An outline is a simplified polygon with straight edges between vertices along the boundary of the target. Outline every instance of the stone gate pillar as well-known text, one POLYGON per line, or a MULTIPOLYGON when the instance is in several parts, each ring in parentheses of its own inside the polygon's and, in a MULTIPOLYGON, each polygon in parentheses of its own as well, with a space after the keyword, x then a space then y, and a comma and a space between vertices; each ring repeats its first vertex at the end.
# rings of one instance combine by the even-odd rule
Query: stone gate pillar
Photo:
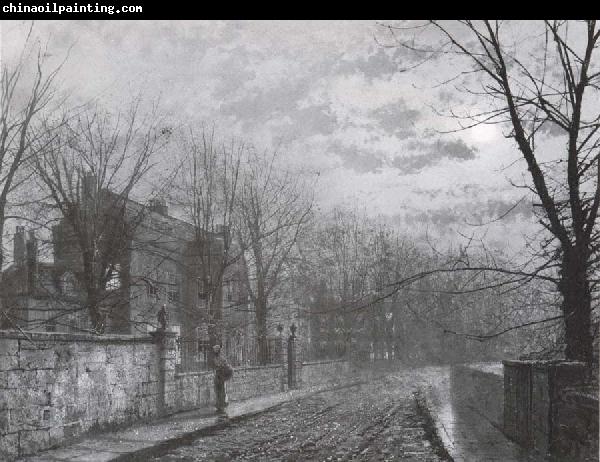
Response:
POLYGON ((275 349, 275 356, 277 363, 281 365, 280 384, 280 391, 286 391, 287 385, 287 359, 286 361, 287 354, 283 333, 283 327, 281 324, 277 326, 278 336, 276 340, 275 349))
POLYGON ((167 414, 169 409, 173 409, 175 400, 173 395, 174 389, 176 362, 176 333, 164 330, 159 330, 150 333, 154 340, 156 346, 157 370, 157 411, 160 416, 167 414))
POLYGON ((297 350, 296 337, 295 333, 296 331, 296 327, 293 323, 290 327, 291 334, 290 335, 287 342, 287 384, 289 389, 293 389, 297 388, 297 350))

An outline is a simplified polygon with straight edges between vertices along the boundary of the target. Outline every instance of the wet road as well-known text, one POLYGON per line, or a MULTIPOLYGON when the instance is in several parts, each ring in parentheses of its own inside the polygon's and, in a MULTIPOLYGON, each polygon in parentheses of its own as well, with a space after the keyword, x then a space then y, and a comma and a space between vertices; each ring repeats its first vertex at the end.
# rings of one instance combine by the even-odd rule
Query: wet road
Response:
POLYGON ((232 460, 249 461, 437 461, 445 460, 428 438, 426 416, 418 404, 414 394, 419 384, 414 375, 403 373, 367 384, 319 394, 286 404, 259 415, 233 423, 227 427, 197 439, 190 444, 181 446, 165 454, 158 455, 154 460, 171 461, 228 461, 232 460))
POLYGON ((452 369, 447 366, 403 369, 367 384, 319 394, 286 404, 259 415, 235 422, 222 429, 197 439, 165 454, 158 455, 154 460, 175 461, 433 461, 453 460, 457 462, 529 462, 536 459, 508 440, 490 420, 477 409, 477 404, 453 378, 452 369), (429 409, 425 409, 421 396, 425 396, 429 409))

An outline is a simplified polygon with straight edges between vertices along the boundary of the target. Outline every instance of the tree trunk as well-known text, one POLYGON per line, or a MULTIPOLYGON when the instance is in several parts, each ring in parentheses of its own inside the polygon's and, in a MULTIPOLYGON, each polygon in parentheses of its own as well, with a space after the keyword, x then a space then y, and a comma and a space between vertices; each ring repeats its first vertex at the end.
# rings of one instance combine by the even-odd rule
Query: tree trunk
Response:
MULTIPOLYGON (((3 234, 4 224, 4 220, 0 219, 0 283, 2 283, 3 273, 4 257, 3 234)), ((5 297, 0 297, 0 329, 4 325, 9 326, 10 328, 14 327, 9 323, 7 324, 8 319, 8 314, 5 307, 5 297)))
MULTIPOLYGON (((1 217, 4 217, 4 209, 0 207, 0 273, 2 273, 4 264, 4 239, 3 241, 4 227, 5 223, 3 218, 1 217)), ((14 255, 13 258, 14 260, 14 255)))
POLYGON ((267 364, 269 360, 269 356, 267 334, 267 316, 266 301, 260 297, 256 300, 255 305, 257 328, 258 356, 259 363, 263 365, 267 364))
POLYGON ((100 308, 99 296, 98 291, 94 288, 88 289, 87 298, 88 310, 90 318, 91 326, 92 330, 100 334, 104 333, 105 327, 105 321, 100 308))
POLYGON ((562 305, 562 311, 565 318, 565 333, 566 349, 565 354, 567 359, 591 362, 593 350, 591 331, 591 296, 585 256, 577 248, 564 253, 561 271, 561 280, 559 284, 559 290, 563 298, 562 305))

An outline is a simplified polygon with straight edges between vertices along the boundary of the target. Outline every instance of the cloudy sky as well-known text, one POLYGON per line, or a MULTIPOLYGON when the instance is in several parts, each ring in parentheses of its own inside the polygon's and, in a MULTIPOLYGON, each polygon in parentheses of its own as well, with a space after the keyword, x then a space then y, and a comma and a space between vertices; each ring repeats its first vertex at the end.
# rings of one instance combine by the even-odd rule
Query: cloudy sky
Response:
MULTIPOLYGON (((406 50, 384 45, 392 42, 376 21, 245 22, 115 21, 50 21, 35 23, 35 33, 48 45, 48 53, 60 60, 69 50, 61 81, 76 100, 99 98, 110 105, 117 105, 139 92, 148 97, 160 96, 162 107, 175 120, 189 124, 214 123, 219 133, 236 135, 264 148, 278 145, 290 163, 319 172, 318 199, 322 210, 341 203, 366 209, 370 214, 385 216, 404 229, 443 235, 459 232, 487 236, 488 240, 514 244, 524 230, 531 230, 531 197, 526 197, 503 222, 487 227, 470 227, 502 215, 525 194, 508 181, 521 181, 522 166, 515 146, 503 136, 502 126, 482 126, 452 134, 439 133, 456 127, 451 119, 436 114, 440 111, 476 104, 442 82, 456 74, 456 64, 449 59, 414 67, 422 58, 406 50)), ((28 26, 15 21, 1 24, 1 48, 5 57, 16 49, 28 26)))

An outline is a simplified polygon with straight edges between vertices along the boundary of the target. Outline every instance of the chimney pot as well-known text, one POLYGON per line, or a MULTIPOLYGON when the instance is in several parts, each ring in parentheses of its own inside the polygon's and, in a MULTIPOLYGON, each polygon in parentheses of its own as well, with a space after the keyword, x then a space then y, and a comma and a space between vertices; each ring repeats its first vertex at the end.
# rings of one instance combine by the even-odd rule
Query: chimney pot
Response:
POLYGON ((90 172, 85 172, 82 181, 82 194, 84 200, 91 200, 96 197, 97 189, 98 188, 97 181, 97 176, 90 172))
POLYGON ((25 263, 26 255, 26 244, 24 226, 17 226, 13 242, 13 257, 15 265, 20 266, 25 263))

